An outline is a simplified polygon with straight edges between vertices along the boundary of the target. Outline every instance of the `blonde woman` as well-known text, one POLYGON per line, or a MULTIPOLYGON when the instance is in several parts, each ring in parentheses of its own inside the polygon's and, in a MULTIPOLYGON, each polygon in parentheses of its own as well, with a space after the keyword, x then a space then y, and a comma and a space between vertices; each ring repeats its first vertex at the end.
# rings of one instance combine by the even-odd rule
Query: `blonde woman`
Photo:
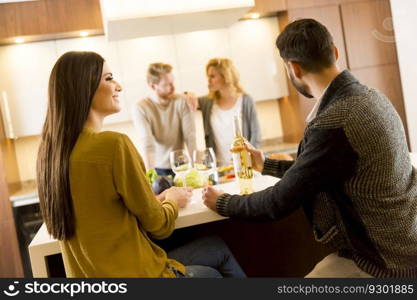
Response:
MULTIPOLYGON (((198 108, 202 111, 205 135, 206 146, 215 149, 216 154, 219 166, 231 164, 231 154, 229 150, 233 137, 233 115, 240 115, 242 120, 242 128, 243 134, 254 147, 258 147, 261 139, 259 124, 258 119, 253 100, 248 94, 246 94, 239 81, 239 75, 231 60, 226 58, 212 58, 206 66, 206 73, 208 80, 209 95, 198 98, 198 108)), ((197 106, 196 102, 192 103, 188 103, 193 110, 197 106)))

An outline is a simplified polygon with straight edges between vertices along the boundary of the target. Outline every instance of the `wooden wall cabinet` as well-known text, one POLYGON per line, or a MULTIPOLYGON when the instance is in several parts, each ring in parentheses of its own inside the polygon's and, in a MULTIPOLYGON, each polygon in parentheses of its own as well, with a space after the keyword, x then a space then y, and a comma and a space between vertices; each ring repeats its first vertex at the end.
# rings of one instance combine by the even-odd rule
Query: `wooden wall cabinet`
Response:
MULTIPOLYGON (((287 0, 288 13, 281 18, 281 28, 288 23, 301 18, 313 18, 324 24, 330 31, 339 50, 340 57, 338 63, 341 69, 349 69, 363 84, 376 89, 388 96, 403 122, 406 133, 408 135, 407 125, 396 51, 394 35, 392 28, 390 4, 388 0, 287 0)), ((284 140, 287 132, 285 122, 290 123, 299 128, 298 134, 292 132, 287 137, 286 141, 295 142, 294 137, 301 136, 306 124, 305 119, 315 102, 298 94, 295 89, 290 88, 289 101, 280 102, 281 115, 284 129, 284 140), (284 115, 283 112, 288 111, 290 102, 294 111, 298 111, 298 118, 292 114, 284 115)))
MULTIPOLYGON (((298 2, 305 5, 293 5, 299 8, 289 9, 287 14, 280 16, 280 23, 281 31, 289 23, 299 19, 308 18, 313 18, 325 25, 334 38, 334 42, 339 51, 339 55, 338 64, 341 69, 347 68, 347 58, 343 33, 343 26, 340 13, 339 6, 335 4, 317 7, 310 7, 314 4, 308 1, 298 2)), ((309 99, 298 93, 289 81, 289 98, 279 102, 284 135, 284 141, 296 143, 302 138, 304 129, 306 125, 306 118, 316 103, 316 99, 309 99)), ((325 3, 322 0, 321 4, 325 3)))
POLYGON ((12 210, 11 203, 9 199, 9 184, 14 183, 17 179, 14 174, 17 169, 17 163, 13 146, 10 140, 6 139, 2 123, 2 119, 0 115, 0 278, 5 277, 23 277, 23 271, 20 253, 12 210), (7 177, 6 175, 6 171, 8 171, 7 177), (15 170, 11 170, 12 167, 15 170))
POLYGON ((408 129, 401 85, 401 81, 397 59, 396 47, 389 0, 370 0, 365 2, 345 3, 340 6, 344 30, 348 65, 353 74, 363 83, 384 93, 391 101, 402 121, 408 138, 408 129))
POLYGON ((318 8, 302 8, 290 10, 288 12, 288 17, 290 22, 294 21, 298 19, 307 18, 312 18, 320 22, 325 25, 334 38, 334 42, 337 47, 339 51, 339 56, 338 63, 340 68, 344 69, 347 67, 347 63, 345 46, 343 34, 343 29, 341 17, 338 5, 332 5, 318 8))
POLYGON ((287 8, 287 0, 255 0, 255 6, 248 12, 251 13, 258 13, 262 16, 267 16, 276 15, 277 13, 281 11, 285 11, 287 8))
POLYGON ((53 39, 77 36, 81 30, 87 30, 91 34, 103 34, 103 28, 99 0, 40 0, 34 1, 7 3, 0 4, 0 44, 7 44, 14 43, 15 37, 23 37, 28 41, 52 40, 53 39))
POLYGON ((375 1, 341 4, 341 13, 342 17, 349 63, 350 69, 355 69, 373 66, 397 63, 397 57, 395 45, 394 34, 392 28, 392 23, 390 7, 388 0, 373 0, 375 1))
POLYGON ((338 5, 346 3, 357 2, 362 2, 367 0, 287 0, 287 4, 286 5, 288 9, 288 10, 300 8, 319 7, 325 6, 338 5))

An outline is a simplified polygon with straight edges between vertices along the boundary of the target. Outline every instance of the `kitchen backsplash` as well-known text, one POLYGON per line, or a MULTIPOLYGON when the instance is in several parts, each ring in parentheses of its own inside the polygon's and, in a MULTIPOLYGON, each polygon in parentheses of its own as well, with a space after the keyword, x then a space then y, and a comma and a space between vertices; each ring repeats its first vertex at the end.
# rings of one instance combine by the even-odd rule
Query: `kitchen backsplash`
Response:
MULTIPOLYGON (((36 161, 37 153, 40 141, 40 136, 32 136, 28 137, 23 137, 15 140, 15 145, 19 171, 20 181, 34 180, 36 176, 36 161)), ((267 101, 257 102, 256 107, 260 123, 263 140, 269 139, 280 138, 282 137, 282 128, 278 100, 269 100, 267 101)), ((105 125, 104 130, 116 131, 128 135, 136 146, 138 143, 138 137, 132 121, 127 121, 127 122, 105 125)), ((203 137, 203 132, 199 131, 198 135, 203 137)))

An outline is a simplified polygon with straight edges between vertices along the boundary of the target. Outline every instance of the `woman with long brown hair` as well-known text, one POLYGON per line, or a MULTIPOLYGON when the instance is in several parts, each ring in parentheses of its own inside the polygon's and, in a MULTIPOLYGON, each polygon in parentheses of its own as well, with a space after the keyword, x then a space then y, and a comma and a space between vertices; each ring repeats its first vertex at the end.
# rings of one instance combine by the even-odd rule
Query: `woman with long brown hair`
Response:
POLYGON ((119 83, 115 81, 108 65, 101 56, 93 52, 68 52, 60 57, 52 70, 49 83, 49 102, 39 150, 37 168, 38 190, 42 215, 49 233, 60 241, 66 272, 69 277, 172 277, 191 276, 200 277, 245 276, 223 241, 216 239, 205 239, 183 246, 168 255, 149 238, 165 238, 172 233, 179 208, 184 207, 193 192, 185 188, 171 188, 158 196, 154 195, 146 179, 144 165, 142 159, 127 136, 119 133, 101 130, 104 118, 120 110, 118 95, 122 89, 119 83), (220 254, 214 262, 210 250, 214 246, 220 254), (192 258, 190 252, 196 255, 192 258))

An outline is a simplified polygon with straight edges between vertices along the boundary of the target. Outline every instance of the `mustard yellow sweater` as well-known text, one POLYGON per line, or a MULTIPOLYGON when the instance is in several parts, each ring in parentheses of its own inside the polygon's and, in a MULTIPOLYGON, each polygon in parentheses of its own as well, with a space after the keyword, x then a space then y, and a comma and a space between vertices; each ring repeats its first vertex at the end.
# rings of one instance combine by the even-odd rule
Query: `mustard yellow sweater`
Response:
POLYGON ((75 236, 60 243, 63 255, 64 263, 68 277, 174 277, 173 272, 167 266, 171 265, 184 273, 184 266, 175 260, 168 259, 166 253, 149 239, 148 235, 158 239, 169 236, 174 229, 175 220, 178 214, 178 206, 172 201, 166 200, 161 203, 156 199, 145 177, 145 169, 142 159, 127 136, 113 132, 105 132, 97 133, 85 128, 81 133, 70 157, 70 184, 76 223, 75 236))

